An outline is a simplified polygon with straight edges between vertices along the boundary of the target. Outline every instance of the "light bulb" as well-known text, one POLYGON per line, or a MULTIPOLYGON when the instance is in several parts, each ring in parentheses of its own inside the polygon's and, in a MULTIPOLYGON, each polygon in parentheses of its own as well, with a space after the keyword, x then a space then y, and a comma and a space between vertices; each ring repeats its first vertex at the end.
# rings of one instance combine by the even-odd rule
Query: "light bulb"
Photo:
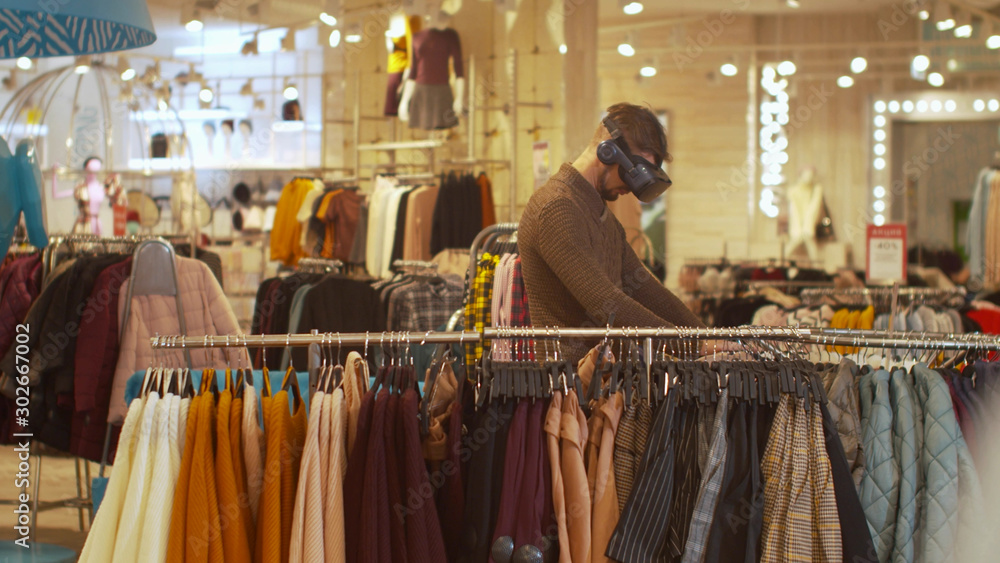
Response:
POLYGON ((628 15, 635 15, 640 13, 643 11, 644 7, 642 3, 637 1, 633 1, 623 6, 623 12, 628 15))
POLYGON ((329 40, 329 46, 335 48, 340 44, 341 38, 341 33, 339 29, 335 29, 330 33, 329 40))
POLYGON ((874 224, 877 226, 883 226, 885 223, 885 219, 884 215, 880 214, 878 214, 874 216, 874 224))
POLYGON ((966 23, 962 25, 955 27, 954 32, 955 37, 962 38, 968 38, 972 36, 973 28, 971 24, 966 23))
POLYGON ((948 18, 943 20, 936 23, 936 26, 939 31, 945 31, 951 29, 955 27, 955 20, 952 18, 948 18))
POLYGON ((873 205, 874 212, 875 211, 880 213, 885 210, 885 202, 881 200, 876 200, 873 205))
POLYGON ((854 79, 850 76, 844 75, 837 78, 837 85, 842 88, 850 88, 854 83, 854 79))
POLYGON ((881 142, 885 140, 887 135, 885 131, 881 129, 879 129, 874 132, 874 139, 879 142, 881 142))
POLYGON ((193 19, 185 23, 185 29, 189 32, 195 33, 200 32, 203 28, 203 22, 198 19, 193 19))
POLYGON ((896 113, 900 110, 900 104, 897 100, 893 100, 888 103, 888 108, 891 113, 896 113))
POLYGON ((73 70, 77 74, 86 74, 90 69, 89 62, 78 62, 73 70))
POLYGON ((973 103, 973 107, 976 112, 980 112, 984 111, 986 107, 986 103, 981 99, 976 99, 973 103))
POLYGON ((735 64, 731 63, 724 63, 720 68, 720 72, 725 76, 730 77, 735 76, 738 72, 738 68, 735 64))
POLYGON ((791 61, 787 60, 778 64, 777 71, 780 75, 785 76, 790 76, 796 73, 796 65, 791 61))
POLYGON ((879 157, 879 158, 874 159, 873 164, 874 168, 877 170, 882 170, 885 168, 886 162, 884 158, 879 157))
POLYGON ((927 81, 931 86, 936 87, 941 87, 944 83, 944 76, 937 72, 933 72, 928 75, 927 81))
POLYGON ((286 100, 294 100, 298 98, 298 91, 295 85, 290 83, 284 88, 283 95, 286 100))
POLYGON ((886 111, 887 107, 886 103, 882 100, 877 100, 874 104, 874 108, 877 113, 883 113, 886 111))
POLYGON ((916 103, 916 111, 920 113, 928 112, 929 107, 929 103, 925 100, 921 100, 916 103))
POLYGON ((874 119, 874 124, 875 126, 880 128, 885 126, 886 124, 886 120, 885 116, 881 115, 877 115, 874 119))
POLYGON ((1000 102, 996 99, 990 99, 987 106, 989 110, 989 111, 994 112, 1000 110, 1000 102))
POLYGON ((996 49, 1000 48, 1000 35, 992 35, 987 38, 986 43, 987 48, 992 49, 996 49))
POLYGON ((357 33, 348 33, 344 38, 345 42, 350 43, 360 43, 362 39, 361 34, 357 33))
POLYGON ((942 110, 943 106, 942 102, 939 100, 933 100, 930 105, 930 107, 931 111, 935 112, 939 112, 942 110))
POLYGON ((884 197, 886 193, 884 187, 880 185, 876 186, 873 190, 873 194, 875 197, 880 199, 884 197))
POLYGON ((26 57, 19 57, 16 62, 17 67, 23 70, 29 70, 32 66, 32 62, 30 58, 26 57))
POLYGON ((905 100, 902 104, 902 109, 904 113, 911 113, 914 109, 914 103, 910 100, 905 100))
POLYGON ((622 56, 630 57, 634 55, 635 51, 633 47, 628 43, 622 43, 618 45, 618 51, 622 56))
POLYGON ((652 77, 656 75, 657 71, 655 67, 651 66, 645 66, 640 69, 640 75, 644 77, 652 77))
POLYGON ((206 103, 210 103, 214 98, 214 94, 212 90, 207 87, 203 87, 199 93, 199 98, 202 102, 206 103))
POLYGON ((950 99, 945 102, 944 106, 946 111, 949 112, 953 112, 957 110, 957 104, 955 100, 950 100, 950 99))
POLYGON ((914 57, 912 61, 912 69, 917 72, 924 72, 929 68, 930 64, 930 59, 925 55, 919 54, 914 57))
POLYGON ((558 48, 559 53, 562 54, 566 54, 568 49, 567 48, 566 44, 560 44, 558 48))
POLYGON ((929 11, 925 9, 921 9, 918 13, 918 18, 923 21, 924 21, 928 20, 930 16, 930 12, 929 11))
POLYGON ((858 74, 865 71, 867 67, 868 63, 865 57, 859 56, 852 59, 850 65, 850 69, 854 74, 858 74))
POLYGON ((166 101, 161 99, 162 100, 158 100, 158 107, 160 111, 166 111, 169 107, 167 102, 166 101))
POLYGON ((884 144, 880 143, 878 143, 874 145, 873 150, 874 153, 879 156, 883 156, 886 152, 886 148, 884 144))
POLYGON ((325 24, 329 26, 336 26, 338 21, 336 17, 326 12, 322 12, 319 16, 320 21, 325 24))
POLYGON ((121 74, 121 78, 123 81, 127 81, 131 80, 135 77, 136 73, 135 69, 130 68, 125 70, 121 74))

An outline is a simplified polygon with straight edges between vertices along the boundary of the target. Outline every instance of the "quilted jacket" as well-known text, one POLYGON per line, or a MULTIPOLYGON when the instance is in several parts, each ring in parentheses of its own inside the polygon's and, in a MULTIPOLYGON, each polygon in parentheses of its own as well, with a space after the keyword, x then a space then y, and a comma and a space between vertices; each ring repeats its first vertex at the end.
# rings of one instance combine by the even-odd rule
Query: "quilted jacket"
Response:
POLYGON ((865 453, 865 469, 860 488, 860 497, 873 539, 879 561, 887 561, 894 545, 895 524, 899 497, 899 464, 893 454, 893 417, 889 386, 890 375, 887 371, 879 370, 873 374, 863 375, 859 384, 862 424, 862 440, 865 453))
POLYGON ((42 265, 41 260, 37 255, 16 259, 1 270, 0 275, 3 279, 3 290, 0 294, 0 356, 4 356, 15 340, 15 331, 17 324, 24 320, 31 305, 40 292, 42 272, 42 265))
POLYGON ((823 373, 824 386, 828 399, 827 407, 836 426, 855 485, 859 488, 864 471, 865 459, 861 436, 861 420, 859 406, 858 387, 856 381, 857 365, 849 359, 843 359, 839 365, 823 373))
POLYGON ((940 375, 930 370, 924 364, 919 364, 912 369, 918 401, 923 405, 923 443, 918 464, 923 468, 925 485, 917 501, 922 510, 918 517, 918 525, 920 532, 916 538, 915 554, 917 559, 925 563, 949 562, 954 561, 957 537, 959 496, 959 457, 958 446, 961 436, 957 420, 954 412, 948 387, 940 375))
POLYGON ((916 521, 917 487, 917 459, 916 442, 914 438, 914 408, 915 392, 905 371, 897 370, 891 376, 889 388, 890 402, 894 416, 892 428, 893 455, 899 468, 899 491, 895 524, 894 541, 891 560, 897 563, 908 563, 914 560, 914 544, 913 540, 916 521))
MULTIPOLYGON (((148 368, 153 362, 153 353, 149 339, 156 335, 180 335, 179 320, 176 313, 175 298, 166 296, 134 296, 127 325, 123 321, 129 278, 122 287, 118 316, 122 339, 114 377, 108 421, 117 423, 123 420, 126 413, 125 388, 128 379, 134 372, 148 368)), ((239 325, 234 313, 217 280, 205 264, 193 259, 177 257, 178 290, 181 296, 187 336, 239 334, 239 325)), ((189 349, 193 368, 222 368, 239 363, 241 353, 243 365, 249 365, 249 359, 242 350, 224 348, 220 349, 189 349)), ((180 350, 157 352, 157 364, 162 356, 168 365, 184 365, 184 356, 180 350)))

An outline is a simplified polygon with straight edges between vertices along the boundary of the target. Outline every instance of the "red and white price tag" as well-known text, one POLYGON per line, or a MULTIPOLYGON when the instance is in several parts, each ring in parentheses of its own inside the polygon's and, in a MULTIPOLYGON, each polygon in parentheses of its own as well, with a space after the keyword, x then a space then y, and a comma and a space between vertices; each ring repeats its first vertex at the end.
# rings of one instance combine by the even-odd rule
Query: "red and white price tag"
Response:
POLYGON ((902 224, 894 224, 881 226, 867 225, 867 259, 866 278, 868 284, 879 284, 889 285, 896 283, 905 284, 907 277, 907 226, 902 224))

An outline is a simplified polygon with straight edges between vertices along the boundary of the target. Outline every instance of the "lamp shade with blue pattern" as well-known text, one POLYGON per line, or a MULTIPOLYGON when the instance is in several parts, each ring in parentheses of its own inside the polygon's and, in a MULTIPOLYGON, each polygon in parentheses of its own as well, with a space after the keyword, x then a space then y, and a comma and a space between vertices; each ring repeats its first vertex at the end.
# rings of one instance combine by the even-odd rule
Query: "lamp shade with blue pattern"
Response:
POLYGON ((127 50, 147 46, 157 40, 145 0, 0 0, 0 59, 23 57, 33 58, 80 55, 127 50))

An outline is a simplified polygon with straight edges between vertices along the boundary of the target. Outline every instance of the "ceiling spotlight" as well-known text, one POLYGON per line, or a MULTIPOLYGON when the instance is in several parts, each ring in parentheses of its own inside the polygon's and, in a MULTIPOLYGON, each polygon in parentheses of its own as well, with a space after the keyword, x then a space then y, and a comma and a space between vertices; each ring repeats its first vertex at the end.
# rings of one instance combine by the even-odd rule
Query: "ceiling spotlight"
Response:
POLYGON ((923 21, 924 21, 928 20, 930 16, 930 12, 926 9, 921 9, 918 13, 918 18, 923 21))
POLYGON ((915 56, 912 60, 911 67, 913 71, 918 72, 924 72, 929 68, 930 64, 930 59, 926 55, 920 54, 915 56))
POLYGON ((863 73, 867 68, 868 63, 865 57, 861 56, 858 56, 851 60, 850 67, 851 71, 855 74, 863 73))
POLYGON ((627 43, 622 43, 618 45, 618 52, 622 55, 628 57, 634 56, 635 52, 634 48, 631 44, 626 42, 627 43))
POLYGON ((645 66, 640 69, 640 75, 644 77, 654 77, 657 73, 657 69, 653 66, 645 66))
POLYGON ((212 102, 214 98, 214 93, 212 89, 206 84, 202 83, 201 88, 198 95, 200 101, 207 104, 212 102))
POLYGON ((90 56, 78 56, 75 60, 75 67, 74 72, 77 74, 85 74, 90 70, 91 60, 90 56))
POLYGON ((792 8, 799 8, 800 4, 799 0, 786 0, 786 3, 787 7, 792 8))
POLYGON ((959 12, 956 17, 956 26, 954 29, 954 36, 960 38, 967 38, 972 36, 973 28, 970 14, 966 12, 959 12))
POLYGON ((330 34, 328 41, 330 47, 335 48, 340 44, 341 38, 341 33, 339 29, 333 29, 330 34))
POLYGON ((255 55, 259 54, 258 42, 258 38, 256 33, 253 38, 244 43, 241 49, 241 55, 248 56, 255 55))
POLYGON ((17 68, 24 70, 30 70, 33 64, 30 58, 26 57, 19 57, 16 62, 17 68))
POLYGON ((952 15, 950 3, 943 1, 936 2, 934 18, 936 28, 940 31, 946 31, 954 28, 956 24, 954 17, 952 15))
POLYGON ((927 80, 928 84, 934 87, 941 87, 944 83, 944 79, 943 75, 937 72, 933 72, 928 75, 927 80))
POLYGON ((782 62, 777 65, 777 71, 779 75, 786 76, 790 76, 796 73, 796 66, 791 60, 787 60, 782 62))
POLYGON ((325 24, 329 26, 336 26, 338 21, 336 17, 326 12, 322 12, 319 16, 320 21, 325 24))
POLYGON ((253 96, 252 79, 247 79, 247 81, 241 86, 240 91, 240 95, 249 97, 253 96))
POLYGON ((285 86, 283 90, 283 95, 285 99, 290 101, 298 99, 299 93, 297 88, 294 82, 286 82, 285 86))
POLYGON ((996 49, 1000 48, 1000 34, 995 34, 987 37, 986 44, 987 48, 992 49, 996 49))
POLYGON ((285 35, 281 40, 280 44, 280 48, 282 52, 294 52, 296 48, 295 29, 289 28, 285 35))
POLYGON ((724 63, 720 68, 720 73, 725 76, 730 77, 735 76, 738 72, 738 68, 735 64, 731 63, 724 63))
POLYGON ((986 103, 981 99, 976 99, 973 103, 973 107, 976 112, 980 112, 984 111, 986 107, 986 103))
POLYGON ((181 12, 181 21, 187 31, 193 33, 201 32, 203 28, 203 23, 200 12, 193 4, 182 7, 181 12))
POLYGON ((837 85, 842 88, 849 88, 854 85, 854 80, 851 76, 847 75, 841 75, 837 80, 837 85))
POLYGON ((627 15, 636 15, 642 12, 645 6, 640 2, 636 1, 631 1, 622 6, 623 12, 627 15))
POLYGON ((136 71, 129 62, 127 58, 119 55, 117 65, 117 70, 122 80, 127 82, 133 79, 136 75, 136 71))
POLYGON ((567 45, 563 43, 564 44, 560 44, 558 50, 560 54, 566 54, 568 49, 567 50, 567 45))
POLYGON ((344 41, 348 43, 360 43, 362 39, 362 35, 356 32, 352 32, 344 35, 344 41))

